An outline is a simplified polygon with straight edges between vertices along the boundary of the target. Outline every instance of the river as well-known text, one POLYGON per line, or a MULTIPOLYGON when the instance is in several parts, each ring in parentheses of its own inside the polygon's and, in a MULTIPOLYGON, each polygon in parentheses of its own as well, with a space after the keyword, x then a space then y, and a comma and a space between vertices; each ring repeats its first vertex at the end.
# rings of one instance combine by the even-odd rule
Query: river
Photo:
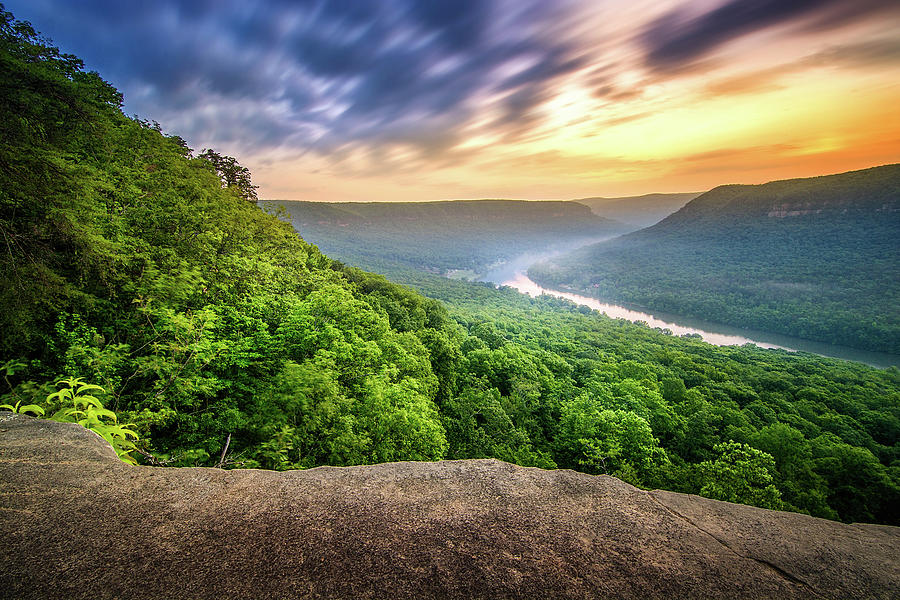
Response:
POLYGON ((884 353, 861 350, 768 332, 732 327, 699 319, 655 311, 648 313, 634 307, 603 302, 597 299, 573 293, 543 288, 526 275, 529 265, 559 254, 554 252, 522 255, 484 274, 478 280, 511 287, 532 296, 547 294, 566 299, 604 313, 613 318, 622 318, 633 322, 642 321, 654 328, 669 329, 674 335, 696 334, 709 343, 722 346, 751 343, 763 348, 810 352, 823 356, 859 362, 880 368, 900 365, 900 356, 884 353))

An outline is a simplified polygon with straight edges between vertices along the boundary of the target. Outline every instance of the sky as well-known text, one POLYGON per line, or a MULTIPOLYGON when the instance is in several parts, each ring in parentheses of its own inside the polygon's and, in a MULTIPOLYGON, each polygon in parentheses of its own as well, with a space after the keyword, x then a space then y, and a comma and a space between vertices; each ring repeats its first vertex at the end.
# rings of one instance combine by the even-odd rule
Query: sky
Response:
POLYGON ((261 198, 328 201, 405 201, 474 198, 561 199, 707 190, 717 185, 822 175, 900 161, 900 1, 887 0, 300 0, 4 0, 4 6, 125 93, 125 113, 157 122, 198 150, 212 147, 250 167, 261 198))

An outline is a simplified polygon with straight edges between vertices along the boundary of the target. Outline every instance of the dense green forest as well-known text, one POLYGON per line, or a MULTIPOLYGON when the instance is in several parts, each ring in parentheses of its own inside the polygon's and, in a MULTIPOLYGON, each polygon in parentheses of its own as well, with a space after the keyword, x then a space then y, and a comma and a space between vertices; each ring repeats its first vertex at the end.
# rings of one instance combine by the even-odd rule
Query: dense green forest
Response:
POLYGON ((483 272, 496 263, 535 249, 572 248, 635 229, 634 227, 592 214, 584 205, 568 202, 533 202, 510 200, 468 200, 470 201, 338 203, 275 201, 287 210, 296 229, 331 257, 357 264, 385 260, 440 274, 457 272, 470 276, 483 272))
POLYGON ((159 126, 123 116, 120 94, 72 56, 63 55, 36 36, 32 28, 3 11, 0 20, 0 228, 5 245, 0 258, 1 403, 19 411, 31 403, 51 416, 76 394, 55 394, 61 380, 75 378, 102 387, 91 394, 140 436, 132 456, 140 463, 286 469, 399 460, 494 457, 520 464, 611 474, 633 483, 849 521, 900 523, 900 371, 751 347, 722 348, 605 317, 561 300, 528 298, 508 289, 453 281, 395 264, 390 272, 431 297, 330 259, 295 234, 286 215, 271 215, 258 207, 248 171, 233 160, 211 151, 195 154, 180 138, 162 134, 159 126))
POLYGON ((529 276, 550 288, 566 285, 602 298, 724 323, 875 351, 900 354, 900 226, 900 164, 837 175, 775 182, 756 186, 722 186, 704 194, 653 227, 588 247, 530 268, 529 276))
POLYGON ((654 193, 640 196, 620 197, 611 198, 605 197, 595 197, 579 199, 574 201, 589 207, 597 215, 632 225, 636 228, 648 227, 654 224, 683 207, 687 203, 701 194, 697 193, 654 193))

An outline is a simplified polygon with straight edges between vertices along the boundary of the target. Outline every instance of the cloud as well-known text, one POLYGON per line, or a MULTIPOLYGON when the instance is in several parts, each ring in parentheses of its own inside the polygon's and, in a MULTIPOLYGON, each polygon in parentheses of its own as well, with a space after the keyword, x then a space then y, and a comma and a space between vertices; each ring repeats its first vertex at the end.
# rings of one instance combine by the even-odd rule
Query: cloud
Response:
POLYGON ((811 65, 839 66, 852 67, 882 67, 886 65, 900 65, 900 37, 891 37, 887 38, 866 40, 862 42, 832 46, 825 49, 812 56, 804 62, 811 65))
POLYGON ((844 0, 730 0, 713 9, 699 14, 690 11, 683 6, 673 9, 647 25, 641 35, 646 54, 646 64, 653 69, 660 71, 678 70, 711 53, 721 46, 742 36, 772 27, 793 23, 807 32, 817 32, 845 26, 854 21, 878 13, 900 11, 896 0, 855 0, 851 3, 844 0))
POLYGON ((714 96, 745 94, 756 93, 773 90, 782 89, 778 81, 782 76, 796 72, 798 68, 795 63, 759 70, 755 70, 751 72, 712 81, 705 85, 704 91, 707 95, 714 96))
POLYGON ((812 68, 882 69, 886 66, 900 67, 900 39, 892 37, 867 40, 862 42, 830 46, 799 60, 712 81, 705 86, 704 90, 706 94, 713 96, 755 93, 784 88, 780 80, 792 74, 805 72, 812 68))
MULTIPOLYGON (((763 113, 748 95, 777 88, 800 99, 802 87, 835 75, 833 97, 817 98, 819 110, 843 105, 840 90, 865 89, 868 98, 891 87, 890 75, 900 60, 900 42, 896 35, 900 6, 893 0, 455 0, 156 0, 147 3, 109 0, 0 0, 20 19, 28 19, 65 51, 76 54, 125 94, 125 112, 158 121, 196 148, 211 147, 238 157, 259 172, 261 185, 304 190, 307 177, 325 191, 331 181, 353 197, 372 199, 372 181, 392 181, 384 199, 416 197, 402 186, 443 197, 488 181, 497 187, 476 192, 493 196, 514 188, 535 195, 554 195, 537 185, 573 187, 617 179, 635 181, 649 172, 672 173, 671 163, 685 167, 683 189, 697 189, 712 182, 718 160, 734 173, 772 162, 774 147, 762 148, 761 121, 726 114, 731 111, 763 113), (757 37, 769 44, 760 52, 735 53, 734 40, 755 41, 757 37), (683 156, 719 147, 737 148, 751 146, 747 153, 683 156), (710 174, 698 184, 686 178, 696 172, 710 174)), ((766 134, 777 144, 794 129, 779 127, 766 134)), ((841 133, 842 120, 821 124, 814 113, 806 120, 841 133)))
POLYGON ((15 0, 8 7, 21 19, 24 11, 65 50, 79 54, 125 93, 126 109, 157 120, 194 143, 232 145, 250 153, 282 147, 328 154, 348 144, 380 144, 401 141, 435 154, 452 148, 455 130, 471 119, 485 97, 507 96, 495 127, 521 127, 533 117, 532 110, 551 95, 555 80, 581 67, 577 47, 563 34, 570 4, 535 0, 456 0, 450 3, 397 0, 392 2, 288 0, 252 3, 241 0, 168 0, 150 3, 91 0, 77 2, 30 0, 26 5, 15 0))

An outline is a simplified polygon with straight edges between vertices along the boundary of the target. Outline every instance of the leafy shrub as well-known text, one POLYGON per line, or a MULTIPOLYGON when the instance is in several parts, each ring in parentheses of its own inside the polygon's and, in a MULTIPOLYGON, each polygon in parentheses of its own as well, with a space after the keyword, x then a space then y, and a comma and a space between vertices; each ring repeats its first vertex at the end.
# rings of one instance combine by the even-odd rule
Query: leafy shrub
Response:
POLYGON ((51 420, 77 423, 95 432, 110 444, 122 461, 131 464, 137 464, 135 459, 129 454, 137 448, 133 440, 138 440, 138 436, 130 424, 120 425, 114 412, 105 408, 99 399, 88 392, 95 390, 105 391, 101 386, 85 383, 79 378, 62 379, 58 384, 65 386, 47 397, 48 404, 61 403, 61 408, 52 415, 51 420))

